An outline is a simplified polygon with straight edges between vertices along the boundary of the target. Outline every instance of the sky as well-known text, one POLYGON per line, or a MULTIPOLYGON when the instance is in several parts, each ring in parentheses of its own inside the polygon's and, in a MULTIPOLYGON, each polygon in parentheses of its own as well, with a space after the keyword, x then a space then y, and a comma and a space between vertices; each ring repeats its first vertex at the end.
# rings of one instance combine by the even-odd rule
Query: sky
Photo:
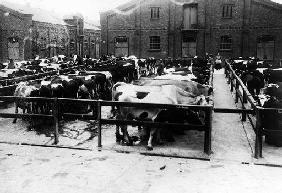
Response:
MULTIPOLYGON (((5 1, 22 4, 26 4, 29 3, 31 7, 38 7, 49 10, 52 10, 62 15, 64 15, 74 13, 81 13, 84 17, 89 19, 92 20, 99 20, 99 12, 108 10, 117 7, 117 6, 127 2, 131 0, 7 0, 5 1)), ((282 0, 271 0, 273 1, 282 4, 282 0)))
POLYGON ((64 15, 72 13, 81 13, 83 16, 92 20, 99 20, 99 12, 109 10, 129 1, 131 0, 5 0, 5 1, 18 4, 28 4, 32 7, 39 7, 43 9, 52 10, 60 14, 60 15, 64 15))

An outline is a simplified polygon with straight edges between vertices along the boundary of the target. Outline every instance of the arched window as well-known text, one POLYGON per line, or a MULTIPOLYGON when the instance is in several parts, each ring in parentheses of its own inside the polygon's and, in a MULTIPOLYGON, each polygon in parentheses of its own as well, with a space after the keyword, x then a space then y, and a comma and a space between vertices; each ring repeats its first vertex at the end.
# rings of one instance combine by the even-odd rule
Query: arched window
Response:
POLYGON ((220 50, 223 51, 231 51, 232 49, 232 37, 230 36, 224 35, 226 36, 221 36, 220 41, 220 50))

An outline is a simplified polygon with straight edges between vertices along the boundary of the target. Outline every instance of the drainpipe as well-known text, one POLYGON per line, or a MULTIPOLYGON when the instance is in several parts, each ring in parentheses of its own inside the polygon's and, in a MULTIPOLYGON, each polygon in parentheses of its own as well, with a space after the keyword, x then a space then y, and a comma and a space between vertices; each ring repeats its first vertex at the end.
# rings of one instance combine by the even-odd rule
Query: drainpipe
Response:
POLYGON ((108 18, 109 20, 109 16, 107 13, 106 20, 107 26, 107 30, 106 34, 107 32, 106 37, 107 37, 106 40, 107 51, 107 55, 109 55, 109 44, 108 46, 109 42, 109 37, 108 39, 109 33, 109 28, 108 30, 109 26, 108 18))
POLYGON ((142 23, 141 15, 142 17, 141 12, 141 1, 139 0, 139 21, 140 25, 139 28, 140 26, 139 33, 139 58, 141 58, 142 50, 142 44, 141 46, 142 40, 142 29, 141 28, 142 26, 141 21, 142 23))

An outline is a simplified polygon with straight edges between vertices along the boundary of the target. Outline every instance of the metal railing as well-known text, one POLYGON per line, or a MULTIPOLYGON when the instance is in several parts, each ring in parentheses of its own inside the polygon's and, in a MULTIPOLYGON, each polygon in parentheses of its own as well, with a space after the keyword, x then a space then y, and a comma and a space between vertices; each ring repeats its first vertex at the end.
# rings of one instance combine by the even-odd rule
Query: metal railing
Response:
MULTIPOLYGON (((263 114, 274 112, 278 112, 276 113, 282 112, 282 109, 270 108, 266 108, 260 107, 248 90, 246 86, 240 78, 235 72, 232 68, 229 62, 226 62, 225 73, 227 79, 229 84, 230 84, 230 91, 233 92, 235 91, 235 102, 238 103, 240 98, 240 101, 242 105, 242 109, 229 109, 228 112, 233 112, 242 113, 242 121, 246 121, 247 116, 251 124, 256 135, 255 144, 255 153, 254 157, 257 158, 262 158, 263 142, 263 136, 270 132, 274 131, 282 135, 282 129, 280 130, 269 130, 263 126, 266 124, 264 118, 263 114), (254 115, 255 120, 255 124, 249 115, 250 114, 254 115), (249 103, 252 109, 246 109, 247 103, 249 103)), ((215 108, 215 112, 217 112, 216 110, 215 108)))
POLYGON ((204 143, 204 152, 211 155, 211 141, 212 119, 213 106, 211 105, 206 106, 188 105, 178 105, 164 104, 142 103, 134 103, 111 101, 81 99, 52 98, 32 97, 22 97, 4 96, 0 96, 0 100, 5 101, 7 100, 12 101, 21 100, 21 102, 47 102, 52 104, 52 112, 50 115, 42 114, 26 114, 4 113, 0 113, 0 117, 7 118, 22 118, 26 117, 31 118, 37 118, 50 119, 54 121, 54 144, 58 144, 59 140, 59 120, 61 115, 65 117, 72 118, 87 120, 96 120, 98 127, 98 148, 102 147, 102 124, 125 125, 138 125, 158 127, 167 126, 172 126, 179 127, 190 130, 197 130, 205 132, 204 143), (101 117, 101 111, 103 106, 132 107, 152 108, 169 109, 181 109, 200 110, 205 112, 205 123, 202 125, 172 123, 170 123, 143 121, 121 120, 111 119, 105 119, 101 117), (86 104, 91 106, 92 114, 83 114, 63 113, 59 112, 59 106, 67 102, 86 104))

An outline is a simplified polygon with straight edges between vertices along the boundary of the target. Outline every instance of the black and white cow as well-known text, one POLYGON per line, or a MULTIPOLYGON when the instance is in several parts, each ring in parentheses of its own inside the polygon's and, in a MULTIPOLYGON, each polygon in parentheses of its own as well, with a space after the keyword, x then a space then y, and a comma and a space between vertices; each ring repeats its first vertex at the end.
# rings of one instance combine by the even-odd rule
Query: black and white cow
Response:
MULTIPOLYGON (((147 103, 170 104, 184 104, 203 105, 208 104, 206 98, 202 93, 206 93, 206 96, 209 91, 209 87, 205 87, 206 91, 202 87, 196 91, 197 87, 183 89, 179 86, 182 84, 176 85, 171 84, 169 85, 165 84, 161 85, 146 85, 140 86, 129 84, 121 83, 117 83, 113 88, 113 99, 117 101, 125 102, 138 103, 147 103)), ((164 111, 163 109, 159 108, 123 107, 118 108, 117 119, 146 120, 162 122, 171 121, 179 121, 175 115, 184 113, 179 111, 173 113, 168 110, 164 111), (170 118, 172 119, 164 120, 168 116, 174 116, 170 118)), ((123 126, 117 125, 116 133, 116 137, 117 141, 124 140, 128 145, 132 145, 132 140, 128 134, 127 130, 127 126, 123 126), (120 126, 123 136, 121 136, 119 130, 120 126)), ((157 141, 160 141, 160 132, 159 128, 154 128, 150 128, 150 133, 147 146, 148 150, 152 150, 153 148, 152 143, 154 135, 157 134, 157 141)))

